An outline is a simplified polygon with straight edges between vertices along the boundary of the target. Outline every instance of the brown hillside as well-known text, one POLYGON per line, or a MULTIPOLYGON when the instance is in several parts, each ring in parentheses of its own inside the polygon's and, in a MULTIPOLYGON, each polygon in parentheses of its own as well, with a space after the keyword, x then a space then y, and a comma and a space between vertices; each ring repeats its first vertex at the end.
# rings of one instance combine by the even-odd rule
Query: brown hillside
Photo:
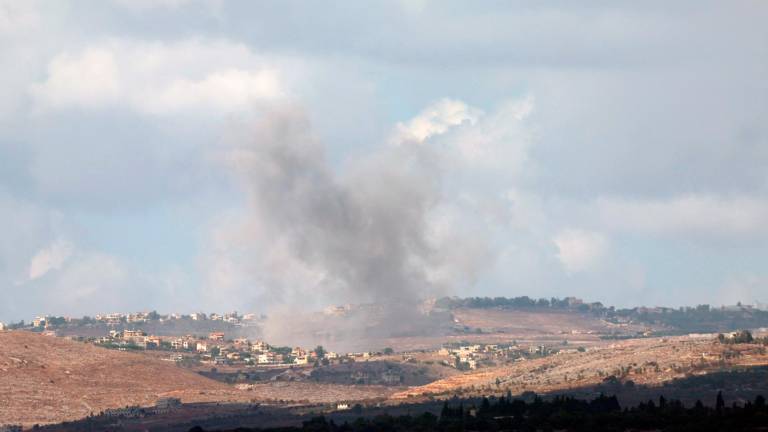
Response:
POLYGON ((226 385, 177 367, 172 363, 153 359, 139 354, 109 350, 82 343, 20 331, 10 332, 0 332, 0 423, 42 424, 80 418, 106 409, 134 405, 153 405, 160 394, 180 390, 217 393, 240 393, 226 385))
POLYGON ((393 395, 393 399, 400 399, 428 394, 449 396, 456 392, 478 395, 509 390, 518 394, 528 390, 543 393, 597 385, 609 376, 651 386, 657 386, 674 379, 724 370, 737 366, 768 366, 768 357, 763 346, 754 344, 726 345, 714 342, 714 334, 704 337, 683 337, 637 339, 605 344, 590 349, 586 352, 574 352, 517 362, 512 365, 481 369, 446 378, 393 395))

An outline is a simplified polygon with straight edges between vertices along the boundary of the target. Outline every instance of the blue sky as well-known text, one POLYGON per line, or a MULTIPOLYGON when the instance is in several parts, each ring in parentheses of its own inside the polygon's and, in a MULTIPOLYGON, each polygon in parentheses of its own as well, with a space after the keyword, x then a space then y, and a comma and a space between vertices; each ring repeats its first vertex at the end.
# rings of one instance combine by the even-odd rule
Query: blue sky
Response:
POLYGON ((263 311, 282 306, 320 307, 326 304, 442 295, 575 296, 621 306, 768 301, 768 51, 768 7, 762 2, 461 2, 424 0, 380 2, 76 1, 49 2, 0 0, 0 161, 0 321, 27 319, 37 314, 77 315, 122 310, 192 311, 229 309, 263 311))

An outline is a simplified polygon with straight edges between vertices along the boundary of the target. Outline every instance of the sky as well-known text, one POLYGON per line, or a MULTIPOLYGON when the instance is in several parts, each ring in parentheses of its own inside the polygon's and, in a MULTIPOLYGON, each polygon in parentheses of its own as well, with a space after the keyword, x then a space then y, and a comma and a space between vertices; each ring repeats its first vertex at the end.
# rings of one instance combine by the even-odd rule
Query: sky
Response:
POLYGON ((447 295, 559 297, 574 296, 615 306, 768 303, 768 15, 768 4, 760 1, 598 2, 528 2, 403 0, 354 2, 134 0, 44 2, 0 0, 0 321, 14 321, 44 314, 76 316, 117 311, 253 311, 447 295))

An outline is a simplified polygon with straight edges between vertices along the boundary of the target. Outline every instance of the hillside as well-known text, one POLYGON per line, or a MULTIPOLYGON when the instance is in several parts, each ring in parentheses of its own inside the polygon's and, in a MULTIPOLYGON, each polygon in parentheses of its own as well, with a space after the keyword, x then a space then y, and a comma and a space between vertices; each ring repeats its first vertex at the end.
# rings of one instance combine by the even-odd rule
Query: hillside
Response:
POLYGON ((574 352, 517 362, 512 365, 483 369, 435 381, 394 395, 393 399, 401 399, 429 394, 448 396, 457 393, 481 395, 490 392, 510 391, 517 394, 527 391, 544 393, 597 385, 612 377, 622 382, 630 380, 634 383, 655 386, 677 379, 725 370, 739 366, 747 367, 768 365, 768 357, 764 346, 755 344, 727 345, 714 342, 714 334, 703 337, 682 337, 637 339, 601 345, 584 352, 574 352))
POLYGON ((134 405, 153 405, 159 395, 179 390, 212 393, 233 392, 231 387, 180 368, 171 363, 153 359, 139 354, 109 350, 82 343, 25 332, 0 332, 0 423, 42 424, 80 418, 106 409, 134 405))
POLYGON ((580 335, 621 333, 632 334, 643 331, 646 327, 638 325, 619 325, 611 323, 589 314, 571 310, 525 309, 509 309, 493 308, 489 309, 471 308, 458 308, 452 311, 455 323, 473 329, 479 329, 486 333, 503 333, 511 337, 515 336, 522 338, 538 337, 551 335, 574 334, 580 335))

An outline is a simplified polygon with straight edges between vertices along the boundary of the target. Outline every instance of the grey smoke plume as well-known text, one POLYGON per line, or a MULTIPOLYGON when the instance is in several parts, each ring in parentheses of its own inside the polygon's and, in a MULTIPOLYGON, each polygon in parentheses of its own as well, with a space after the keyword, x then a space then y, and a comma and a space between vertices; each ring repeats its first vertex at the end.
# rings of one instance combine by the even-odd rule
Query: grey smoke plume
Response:
MULTIPOLYGON (((227 158, 235 168, 247 194, 251 213, 231 234, 242 247, 238 262, 249 269, 247 280, 256 282, 259 301, 274 305, 289 305, 287 315, 274 308, 267 313, 274 321, 266 324, 266 333, 275 334, 297 325, 294 304, 373 303, 381 306, 358 316, 367 326, 356 322, 353 327, 382 336, 425 325, 425 319, 418 308, 422 299, 445 292, 452 282, 443 278, 447 265, 465 269, 470 277, 475 265, 456 262, 455 248, 461 248, 460 236, 435 229, 434 217, 441 204, 441 172, 437 156, 429 146, 414 142, 387 144, 373 154, 346 162, 335 170, 330 165, 323 146, 312 134, 308 120, 298 109, 285 109, 264 116, 245 132, 227 158)), ((346 330, 341 338, 362 336, 346 330)))

